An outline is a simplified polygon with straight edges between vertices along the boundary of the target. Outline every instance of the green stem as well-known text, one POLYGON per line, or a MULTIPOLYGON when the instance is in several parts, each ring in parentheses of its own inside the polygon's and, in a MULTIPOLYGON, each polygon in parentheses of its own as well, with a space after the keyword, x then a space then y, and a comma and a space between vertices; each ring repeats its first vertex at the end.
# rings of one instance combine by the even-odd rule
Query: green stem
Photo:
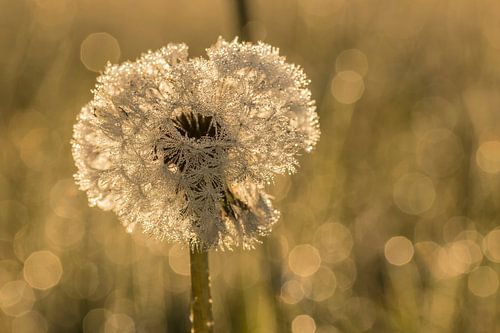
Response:
POLYGON ((208 259, 208 251, 200 250, 190 248, 191 289, 191 311, 192 333, 212 333, 213 329, 212 302, 210 294, 210 285, 208 259))
POLYGON ((248 10, 246 1, 244 0, 235 0, 235 4, 238 17, 238 23, 239 27, 240 39, 243 41, 247 41, 251 39, 251 37, 246 29, 246 26, 249 20, 248 10))

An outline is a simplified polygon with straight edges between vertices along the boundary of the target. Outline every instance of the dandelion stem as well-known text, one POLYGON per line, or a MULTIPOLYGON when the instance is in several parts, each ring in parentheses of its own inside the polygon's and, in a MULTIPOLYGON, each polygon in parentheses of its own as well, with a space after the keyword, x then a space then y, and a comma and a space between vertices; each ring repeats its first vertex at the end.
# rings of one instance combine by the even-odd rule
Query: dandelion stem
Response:
POLYGON ((191 248, 190 251, 191 287, 191 320, 192 324, 191 333, 209 333, 213 332, 212 302, 210 294, 209 265, 208 267, 208 252, 204 250, 200 250, 191 248))

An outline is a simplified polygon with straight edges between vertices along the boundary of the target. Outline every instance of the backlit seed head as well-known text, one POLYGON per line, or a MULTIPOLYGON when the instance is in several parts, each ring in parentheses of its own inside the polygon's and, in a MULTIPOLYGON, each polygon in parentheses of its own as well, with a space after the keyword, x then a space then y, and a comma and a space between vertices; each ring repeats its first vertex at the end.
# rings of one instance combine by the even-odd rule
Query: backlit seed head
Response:
POLYGON ((207 50, 208 59, 188 59, 186 44, 171 44, 157 51, 144 54, 136 61, 115 65, 108 65, 104 73, 98 78, 93 100, 82 109, 74 127, 73 154, 78 170, 75 177, 81 189, 87 192, 90 204, 115 212, 128 230, 138 227, 160 239, 186 243, 196 247, 211 248, 253 247, 260 237, 269 233, 279 214, 273 207, 262 185, 273 180, 274 175, 294 172, 297 165, 296 155, 301 150, 310 151, 319 139, 319 124, 305 74, 299 67, 285 62, 276 49, 262 43, 254 44, 220 40, 207 50))

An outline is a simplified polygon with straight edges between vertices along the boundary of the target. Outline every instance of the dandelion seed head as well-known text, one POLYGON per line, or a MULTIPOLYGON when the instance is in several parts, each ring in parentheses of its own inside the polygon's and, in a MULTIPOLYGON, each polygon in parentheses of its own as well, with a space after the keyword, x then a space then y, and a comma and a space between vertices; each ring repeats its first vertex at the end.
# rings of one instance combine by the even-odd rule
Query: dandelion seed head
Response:
POLYGON ((143 54, 137 61, 108 66, 97 80, 93 100, 83 107, 74 126, 72 150, 78 171, 75 178, 81 189, 87 192, 90 205, 115 212, 128 231, 137 227, 159 239, 190 244, 195 247, 229 249, 238 246, 253 248, 260 238, 268 234, 279 216, 264 188, 264 184, 271 182, 275 175, 295 172, 298 165, 296 157, 301 150, 310 151, 319 139, 319 123, 305 74, 299 67, 286 63, 277 49, 263 43, 255 44, 223 41, 220 37, 216 44, 207 49, 208 59, 199 58, 189 59, 187 45, 171 44, 157 51, 143 54))

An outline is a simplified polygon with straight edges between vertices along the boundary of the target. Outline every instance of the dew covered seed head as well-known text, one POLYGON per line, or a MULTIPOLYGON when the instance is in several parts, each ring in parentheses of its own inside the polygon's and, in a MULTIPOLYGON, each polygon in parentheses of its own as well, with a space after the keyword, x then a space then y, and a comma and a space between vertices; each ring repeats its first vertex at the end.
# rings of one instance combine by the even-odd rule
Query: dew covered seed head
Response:
POLYGON ((157 238, 198 247, 223 249, 238 246, 251 249, 261 236, 268 234, 279 216, 263 186, 277 174, 293 173, 297 166, 296 154, 303 150, 310 151, 319 139, 319 124, 305 74, 299 67, 285 62, 276 49, 262 43, 254 44, 220 40, 207 50, 208 58, 188 59, 186 44, 171 44, 157 51, 143 54, 137 61, 108 66, 98 80, 92 101, 82 108, 74 128, 72 151, 78 170, 75 177, 81 189, 87 192, 90 204, 115 212, 127 229, 139 228, 157 238))

